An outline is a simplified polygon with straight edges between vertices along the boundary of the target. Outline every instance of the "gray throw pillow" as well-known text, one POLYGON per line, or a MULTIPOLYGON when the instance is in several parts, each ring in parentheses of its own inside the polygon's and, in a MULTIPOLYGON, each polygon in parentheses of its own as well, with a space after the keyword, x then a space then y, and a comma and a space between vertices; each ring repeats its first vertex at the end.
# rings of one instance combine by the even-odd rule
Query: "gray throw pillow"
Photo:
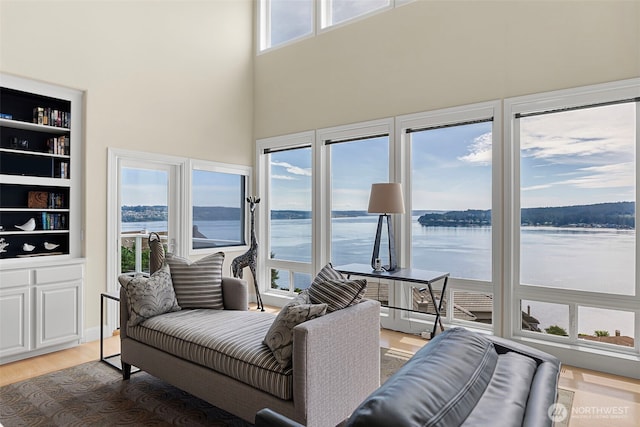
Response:
POLYGON ((128 326, 135 326, 152 317, 161 314, 180 310, 172 284, 169 266, 165 264, 150 277, 122 275, 118 278, 119 282, 125 289, 127 297, 129 312, 128 326))
POLYGON ((199 308, 224 309, 222 290, 222 268, 225 255, 222 251, 214 254, 206 256, 195 262, 167 253, 165 259, 170 268, 173 285, 179 305, 183 308, 199 308))
POLYGON ((329 279, 318 283, 314 281, 308 292, 311 303, 316 304, 326 303, 328 306, 327 311, 328 313, 354 305, 360 302, 365 294, 367 283, 365 279, 329 279))
POLYGON ((293 328, 298 325, 304 322, 324 315, 327 310, 327 304, 310 304, 306 303, 306 295, 301 295, 284 306, 279 313, 268 331, 263 342, 272 352, 277 361, 284 370, 292 364, 293 339, 293 328))

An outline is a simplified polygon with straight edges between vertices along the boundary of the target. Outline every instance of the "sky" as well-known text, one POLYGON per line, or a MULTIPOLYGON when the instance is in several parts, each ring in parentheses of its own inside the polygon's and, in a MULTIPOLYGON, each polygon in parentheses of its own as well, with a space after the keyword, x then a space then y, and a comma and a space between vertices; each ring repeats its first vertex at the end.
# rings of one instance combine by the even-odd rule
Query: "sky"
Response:
MULTIPOLYGON (((242 191, 244 177, 240 175, 202 170, 194 170, 192 175, 193 201, 194 206, 215 206, 238 207, 244 202, 242 191)), ((148 205, 167 205, 168 195, 168 184, 169 176, 168 171, 137 168, 122 168, 122 185, 121 204, 125 206, 148 205)))

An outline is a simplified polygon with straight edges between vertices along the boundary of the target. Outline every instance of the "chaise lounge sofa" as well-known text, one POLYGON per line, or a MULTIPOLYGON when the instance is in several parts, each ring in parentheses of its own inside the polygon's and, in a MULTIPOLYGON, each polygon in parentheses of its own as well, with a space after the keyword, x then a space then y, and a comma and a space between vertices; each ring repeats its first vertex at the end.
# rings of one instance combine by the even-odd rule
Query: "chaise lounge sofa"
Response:
POLYGON ((176 309, 146 319, 132 326, 128 296, 124 284, 121 290, 121 353, 124 380, 130 379, 132 365, 252 423, 259 408, 269 407, 304 425, 313 426, 335 425, 347 417, 364 398, 379 386, 379 305, 377 301, 367 300, 304 322, 293 328, 292 365, 285 367, 275 358, 273 352, 262 342, 277 316, 269 313, 248 310, 247 283, 239 279, 225 277, 221 280, 223 309, 197 308, 176 309))

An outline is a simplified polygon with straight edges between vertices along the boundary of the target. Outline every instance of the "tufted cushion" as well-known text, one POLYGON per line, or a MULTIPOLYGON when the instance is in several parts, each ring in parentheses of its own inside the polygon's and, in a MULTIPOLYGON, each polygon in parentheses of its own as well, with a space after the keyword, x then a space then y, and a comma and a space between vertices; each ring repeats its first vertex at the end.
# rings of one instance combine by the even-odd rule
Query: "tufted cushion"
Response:
POLYGON ((225 255, 223 251, 207 256, 195 262, 174 255, 170 253, 166 254, 165 261, 169 264, 174 288, 179 305, 183 308, 201 308, 224 309, 222 291, 222 267, 225 255))
POLYGON ((161 314, 180 310, 172 284, 169 266, 165 264, 150 277, 122 275, 117 278, 126 291, 128 301, 129 315, 128 326, 134 326, 154 316, 161 314))
POLYGON ((366 290, 367 283, 365 279, 357 279, 353 280, 347 279, 329 279, 318 283, 314 282, 308 290, 309 296, 311 303, 316 304, 326 303, 328 305, 327 312, 331 312, 351 306, 358 303, 363 297, 366 290))
POLYGON ((293 341, 293 328, 299 324, 304 322, 324 315, 327 311, 327 304, 309 304, 307 293, 303 293, 297 297, 282 308, 265 336, 263 343, 269 348, 280 365, 283 369, 288 367, 292 363, 293 341))

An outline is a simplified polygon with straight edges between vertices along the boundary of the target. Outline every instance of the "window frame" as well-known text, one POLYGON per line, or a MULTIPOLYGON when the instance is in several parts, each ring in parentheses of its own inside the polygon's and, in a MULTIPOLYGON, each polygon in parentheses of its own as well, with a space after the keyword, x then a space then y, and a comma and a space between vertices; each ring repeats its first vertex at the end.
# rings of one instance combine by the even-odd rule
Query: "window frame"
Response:
POLYGON ((294 273, 308 274, 313 278, 318 267, 315 261, 317 257, 316 239, 317 205, 315 194, 316 169, 315 136, 315 131, 307 131, 278 137, 274 137, 256 140, 256 171, 258 178, 258 194, 264 200, 257 207, 257 218, 262 219, 256 223, 256 230, 259 242, 265 242, 258 248, 258 270, 260 289, 264 304, 281 306, 295 296, 292 289, 287 291, 271 289, 271 269, 288 272, 290 285, 294 285, 294 273), (271 210, 271 167, 268 156, 265 151, 270 150, 277 151, 308 147, 311 146, 312 166, 312 217, 311 222, 312 226, 311 263, 270 258, 271 228, 270 214, 271 210))
MULTIPOLYGON (((625 356, 640 361, 640 240, 636 232, 635 251, 635 296, 546 287, 520 283, 520 172, 521 148, 519 122, 516 115, 573 108, 581 108, 628 99, 640 99, 640 78, 504 99, 504 133, 505 137, 504 176, 505 236, 503 273, 504 279, 504 305, 506 314, 504 336, 511 339, 526 341, 548 352, 548 346, 554 346, 557 351, 566 351, 567 363, 580 365, 586 355, 610 355, 624 360, 625 356), (635 312, 634 347, 627 348, 578 338, 578 312, 580 306, 635 312), (569 310, 569 337, 552 336, 531 331, 521 331, 519 308, 522 300, 529 300, 567 305, 569 310)), ((635 152, 636 180, 638 171, 637 166, 640 159, 640 101, 636 101, 636 148, 635 152)), ((636 207, 640 191, 640 185, 636 185, 636 207)), ((636 231, 640 210, 636 208, 636 231)))
MULTIPOLYGON (((500 100, 485 102, 399 116, 396 119, 397 159, 398 180, 403 183, 403 191, 405 195, 406 212, 402 217, 400 228, 402 246, 399 257, 400 265, 410 266, 412 258, 412 184, 412 172, 411 141, 408 129, 453 126, 467 122, 491 119, 492 123, 492 209, 492 230, 491 281, 450 277, 445 296, 447 302, 451 302, 455 291, 479 293, 491 293, 493 297, 493 312, 491 325, 454 318, 453 304, 446 304, 446 314, 442 315, 443 320, 452 325, 457 325, 480 330, 491 331, 498 336, 502 330, 502 305, 500 279, 501 275, 502 235, 502 148, 502 106, 500 100)), ((433 321, 433 315, 413 315, 424 321, 433 321)))
POLYGON ((260 0, 256 2, 255 24, 256 28, 256 54, 259 55, 297 42, 303 40, 314 37, 327 31, 347 25, 393 9, 418 0, 391 0, 389 5, 346 20, 336 24, 331 23, 331 0, 309 0, 313 2, 312 13, 312 29, 310 33, 290 39, 275 46, 271 46, 271 23, 270 18, 271 0, 260 0))
MULTIPOLYGON (((245 251, 249 248, 250 240, 250 217, 245 205, 240 206, 242 211, 243 235, 243 243, 238 245, 220 246, 219 247, 195 249, 193 247, 193 174, 194 170, 198 170, 243 176, 244 180, 244 194, 245 198, 251 195, 252 171, 252 167, 195 159, 189 159, 187 162, 188 172, 185 178, 185 185, 184 190, 185 204, 188 208, 185 218, 187 218, 188 230, 180 230, 184 233, 188 234, 186 242, 188 250, 187 252, 190 256, 199 255, 205 255, 222 251, 245 251)), ((257 212, 255 215, 257 220, 258 215, 257 212)), ((241 202, 244 204, 245 200, 241 202)))

